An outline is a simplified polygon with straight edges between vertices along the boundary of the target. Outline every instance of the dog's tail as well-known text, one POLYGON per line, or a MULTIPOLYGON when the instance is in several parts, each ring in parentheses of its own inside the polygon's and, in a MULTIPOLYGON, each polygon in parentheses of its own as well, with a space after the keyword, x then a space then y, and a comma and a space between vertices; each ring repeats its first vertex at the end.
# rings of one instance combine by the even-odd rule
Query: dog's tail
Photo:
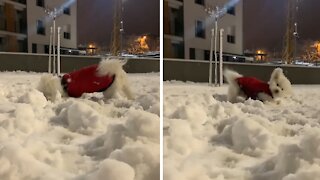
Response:
POLYGON ((236 83, 235 79, 244 76, 236 72, 229 69, 225 69, 224 71, 224 75, 225 79, 229 84, 233 84, 236 83))
POLYGON ((45 97, 49 100, 54 101, 58 98, 64 93, 63 90, 60 80, 60 78, 52 75, 50 74, 44 74, 46 75, 42 75, 39 83, 37 89, 44 94, 45 97))

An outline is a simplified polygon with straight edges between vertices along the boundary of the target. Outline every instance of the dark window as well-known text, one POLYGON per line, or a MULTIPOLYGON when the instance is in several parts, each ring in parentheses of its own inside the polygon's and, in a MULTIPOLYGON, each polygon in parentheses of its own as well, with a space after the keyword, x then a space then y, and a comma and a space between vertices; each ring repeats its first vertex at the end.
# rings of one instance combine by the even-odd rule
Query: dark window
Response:
POLYGON ((204 0, 195 0, 195 3, 200 5, 204 5, 204 0))
POLYGON ((205 34, 204 23, 201 21, 196 21, 195 34, 196 37, 205 38, 205 34))
POLYGON ((195 48, 190 48, 189 51, 189 59, 195 59, 195 48))
POLYGON ((235 36, 231 35, 227 35, 227 42, 230 43, 235 44, 235 36))
POLYGON ((37 23, 37 34, 45 35, 45 28, 44 23, 40 20, 38 20, 37 23))
POLYGON ((68 32, 64 32, 64 38, 67 39, 71 39, 71 34, 68 32))
POLYGON ((229 9, 228 7, 227 13, 233 15, 235 15, 235 7, 230 7, 229 9))
POLYGON ((206 60, 210 60, 210 51, 209 50, 205 50, 204 53, 204 59, 206 60))
POLYGON ((32 47, 32 53, 37 53, 37 44, 34 44, 33 42, 32 47))
POLYGON ((27 52, 28 51, 27 44, 27 40, 26 39, 24 40, 18 40, 18 51, 21 52, 27 52))
POLYGON ((26 0, 12 0, 15 2, 21 3, 22 4, 26 4, 26 0))
POLYGON ((49 45, 44 45, 44 52, 47 54, 49 54, 49 45))
POLYGON ((37 5, 37 6, 44 7, 45 7, 45 3, 44 0, 38 0, 36 1, 37 5))
POLYGON ((66 7, 63 9, 63 13, 68 15, 72 14, 70 12, 70 7, 66 7))

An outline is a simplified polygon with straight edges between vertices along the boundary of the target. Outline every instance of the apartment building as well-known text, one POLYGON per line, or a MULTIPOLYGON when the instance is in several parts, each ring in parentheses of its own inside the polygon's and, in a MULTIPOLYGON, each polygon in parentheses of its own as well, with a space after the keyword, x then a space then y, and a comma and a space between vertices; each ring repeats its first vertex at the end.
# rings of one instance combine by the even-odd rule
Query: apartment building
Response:
POLYGON ((26 52, 27 50, 27 35, 26 4, 26 0, 19 0, 13 1, 5 0, 1 0, 0 3, 0 51, 6 51, 15 52, 19 51, 26 52))
POLYGON ((45 53, 49 53, 50 28, 53 23, 53 19, 48 16, 46 9, 52 9, 56 8, 59 13, 56 19, 56 26, 61 28, 61 47, 67 49, 77 49, 77 10, 75 1, 55 0, 0 0, 0 51, 11 52, 45 53))
MULTIPOLYGON (((210 48, 211 30, 213 27, 213 20, 205 10, 206 7, 223 7, 229 0, 164 0, 164 52, 164 58, 181 58, 186 59, 209 60, 210 54, 210 48)), ((241 0, 235 7, 229 8, 227 12, 219 21, 218 27, 224 29, 223 42, 223 52, 225 60, 236 59, 243 55, 243 6, 241 0)))

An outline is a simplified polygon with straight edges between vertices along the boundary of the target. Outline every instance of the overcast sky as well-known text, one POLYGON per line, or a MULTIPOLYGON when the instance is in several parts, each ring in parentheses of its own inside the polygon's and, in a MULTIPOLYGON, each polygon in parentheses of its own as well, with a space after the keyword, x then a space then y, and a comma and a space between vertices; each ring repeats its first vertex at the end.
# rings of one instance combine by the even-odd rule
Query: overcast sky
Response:
MULTIPOLYGON (((95 42, 101 45, 110 45, 111 33, 113 25, 113 12, 114 4, 115 0, 78 0, 78 43, 86 43, 95 42)), ((148 33, 149 34, 159 35, 159 26, 160 0, 126 0, 123 5, 124 9, 123 17, 124 15, 124 29, 126 35, 139 35, 148 33)))
MULTIPOLYGON (((251 49, 264 48, 273 51, 281 51, 283 44, 283 39, 285 31, 286 21, 286 4, 288 0, 243 0, 244 6, 244 49, 251 49)), ((78 43, 84 43, 95 42, 106 45, 110 45, 110 41, 112 28, 113 6, 115 0, 80 0, 78 3, 78 43)), ((126 34, 134 34, 138 35, 148 33, 159 35, 159 12, 159 8, 160 0, 127 0, 124 4, 124 28, 126 34)), ((300 7, 298 13, 298 30, 300 37, 300 44, 305 40, 320 40, 320 25, 319 21, 320 17, 320 0, 300 0, 300 7)))
MULTIPOLYGON (((284 43, 283 38, 285 33, 286 21, 286 16, 287 12, 286 7, 288 0, 244 0, 244 44, 245 48, 253 49, 260 48, 266 48, 270 51, 278 51, 282 49, 284 43)), ((320 40, 320 30, 319 32, 320 24, 319 22, 320 18, 320 0, 300 0, 299 6, 298 17, 298 31, 300 38, 299 42, 301 43, 305 40, 320 40)))

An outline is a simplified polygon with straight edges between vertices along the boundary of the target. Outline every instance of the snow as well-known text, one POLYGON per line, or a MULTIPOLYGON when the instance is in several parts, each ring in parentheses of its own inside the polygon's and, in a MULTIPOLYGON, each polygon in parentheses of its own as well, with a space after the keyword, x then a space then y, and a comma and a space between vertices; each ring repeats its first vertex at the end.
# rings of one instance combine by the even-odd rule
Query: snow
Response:
POLYGON ((313 180, 320 176, 320 109, 319 105, 320 99, 319 85, 294 85, 294 97, 280 100, 276 103, 264 103, 250 99, 241 103, 231 103, 226 101, 227 85, 220 87, 210 87, 204 83, 199 83, 172 81, 166 81, 164 87, 164 180, 199 180, 298 180, 302 179, 313 180))
POLYGON ((120 97, 107 100, 103 100, 102 93, 87 94, 80 98, 59 98, 55 103, 48 100, 36 89, 42 73, 12 72, 0 72, 0 180, 43 179, 50 180, 63 179, 86 180, 102 180, 106 179, 119 180, 147 180, 160 179, 160 154, 159 137, 160 133, 159 102, 159 73, 129 74, 129 81, 136 97, 135 101, 120 97))

